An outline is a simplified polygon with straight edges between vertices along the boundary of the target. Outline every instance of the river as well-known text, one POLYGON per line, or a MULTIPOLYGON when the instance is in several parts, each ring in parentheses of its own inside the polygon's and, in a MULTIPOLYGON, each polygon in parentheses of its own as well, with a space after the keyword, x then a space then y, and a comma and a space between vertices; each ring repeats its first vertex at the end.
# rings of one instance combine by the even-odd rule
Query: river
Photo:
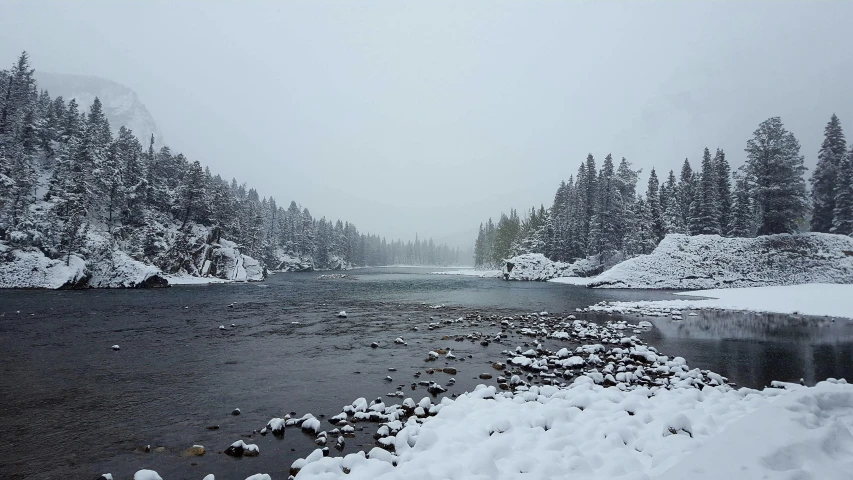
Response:
MULTIPOLYGON (((477 374, 490 371, 489 363, 506 358, 500 351, 526 341, 518 336, 503 345, 452 342, 444 337, 471 333, 471 328, 452 323, 432 331, 426 328, 430 322, 456 318, 473 311, 504 315, 543 311, 565 314, 601 301, 673 298, 668 291, 591 290, 577 286, 427 274, 431 269, 381 268, 353 270, 346 279, 320 279, 318 273, 276 274, 263 283, 183 286, 156 290, 0 291, 0 460, 0 478, 7 480, 89 478, 111 471, 115 479, 130 479, 136 470, 150 467, 166 479, 200 479, 213 472, 217 479, 243 479, 256 472, 270 473, 274 479, 285 479, 291 462, 315 449, 313 438, 289 429, 283 438, 254 434, 271 418, 291 413, 333 416, 354 399, 384 397, 398 386, 415 400, 428 395, 424 388, 410 389, 416 371, 424 371, 426 351, 449 346, 458 357, 456 383, 446 394, 460 393, 484 382, 477 374), (239 438, 261 447, 260 457, 235 459, 219 453, 239 438), (195 444, 205 445, 208 453, 200 457, 181 457, 182 450, 195 444), (395 337, 402 337, 409 345, 394 344, 395 337), (340 310, 348 312, 346 320, 335 316, 340 310), (239 417, 230 413, 240 407, 239 417)), ((761 388, 774 379, 812 383, 828 377, 853 378, 853 322, 779 315, 704 312, 679 322, 664 318, 650 318, 655 327, 641 337, 665 354, 683 356, 691 366, 714 370, 741 386, 761 388)), ((350 440, 341 455, 373 447, 370 425, 350 440)), ((584 314, 582 318, 605 322, 613 316, 584 314)), ((490 332, 500 330, 485 323, 480 330, 490 332)))

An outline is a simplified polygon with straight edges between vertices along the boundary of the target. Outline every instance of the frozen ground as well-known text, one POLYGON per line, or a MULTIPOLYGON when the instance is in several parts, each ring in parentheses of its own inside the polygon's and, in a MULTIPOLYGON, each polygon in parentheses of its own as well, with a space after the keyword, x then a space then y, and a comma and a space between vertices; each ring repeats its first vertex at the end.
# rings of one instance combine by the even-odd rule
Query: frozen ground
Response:
POLYGON ((453 401, 446 399, 437 415, 421 424, 411 421, 393 437, 393 454, 376 446, 367 454, 350 454, 343 458, 312 455, 299 472, 296 479, 515 479, 520 478, 639 479, 722 479, 732 480, 775 479, 850 479, 853 472, 853 384, 822 382, 811 388, 782 383, 762 391, 731 388, 727 386, 675 389, 640 388, 629 392, 613 387, 602 387, 582 377, 569 388, 531 386, 528 392, 501 393, 486 385, 453 401))
POLYGON ((431 274, 442 275, 474 276, 484 278, 493 278, 500 277, 501 270, 484 270, 465 268, 451 270, 431 272, 431 274))
POLYGON ((589 311, 647 314, 672 314, 680 316, 683 309, 719 309, 824 316, 853 318, 853 284, 804 284, 800 285, 703 290, 684 292, 676 294, 711 298, 703 299, 669 300, 629 302, 607 302, 589 307, 589 311))
POLYGON ((549 282, 573 285, 586 286, 593 282, 595 279, 595 277, 559 277, 548 280, 549 282))

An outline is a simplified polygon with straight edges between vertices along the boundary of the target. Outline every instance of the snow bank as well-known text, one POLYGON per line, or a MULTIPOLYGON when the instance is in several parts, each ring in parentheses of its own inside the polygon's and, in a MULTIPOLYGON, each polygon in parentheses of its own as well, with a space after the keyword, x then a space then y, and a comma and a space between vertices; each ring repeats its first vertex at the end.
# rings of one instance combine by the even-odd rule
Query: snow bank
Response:
POLYGON ((455 269, 453 270, 430 272, 430 274, 441 275, 476 276, 474 277, 489 278, 497 278, 501 276, 501 270, 490 270, 468 269, 455 269))
POLYGON ((597 277, 559 277, 557 278, 553 278, 547 281, 549 282, 565 284, 582 286, 586 286, 595 281, 597 277))
POLYGON ((692 291, 675 294, 712 298, 704 299, 621 302, 607 302, 589 307, 588 311, 597 311, 646 315, 655 315, 688 309, 712 309, 745 310, 749 311, 853 318, 853 285, 841 284, 805 284, 782 286, 722 289, 692 291))
POLYGON ((559 277, 573 277, 588 276, 598 267, 596 263, 587 259, 582 259, 573 263, 555 262, 550 260, 542 254, 534 254, 530 253, 513 257, 505 261, 501 273, 501 277, 507 280, 544 281, 559 277))
POLYGON ((455 400, 444 399, 437 415, 421 424, 410 422, 394 437, 393 454, 375 449, 365 454, 319 458, 302 466, 296 479, 453 479, 576 478, 594 479, 703 478, 726 478, 730 480, 751 480, 757 478, 803 478, 848 479, 853 463, 853 385, 822 382, 811 388, 787 385, 791 390, 772 388, 761 391, 708 386, 702 389, 639 389, 628 391, 578 381, 566 389, 532 386, 525 392, 497 394, 494 387, 482 387, 455 400))
POLYGON ((716 235, 687 236, 683 235, 668 235, 651 254, 635 257, 619 264, 595 278, 589 286, 611 288, 645 288, 700 289, 803 284, 808 283, 853 283, 853 237, 820 233, 809 233, 796 235, 781 234, 751 238, 727 238, 716 235))
POLYGON ((84 260, 75 255, 70 256, 67 266, 65 259, 59 260, 50 259, 37 249, 27 250, 13 249, 4 243, 0 241, 0 288, 41 288, 54 289, 71 287, 84 286, 88 280, 88 274, 84 260))

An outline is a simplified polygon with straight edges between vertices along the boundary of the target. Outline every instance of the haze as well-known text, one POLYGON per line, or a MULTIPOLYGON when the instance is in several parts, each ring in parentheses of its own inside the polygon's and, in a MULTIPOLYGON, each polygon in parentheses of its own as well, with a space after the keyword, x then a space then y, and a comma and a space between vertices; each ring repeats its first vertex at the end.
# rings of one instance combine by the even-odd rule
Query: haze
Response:
POLYGON ((835 111, 848 131, 853 131, 853 55, 849 30, 853 2, 396 2, 55 2, 3 1, 0 5, 0 58, 10 64, 26 49, 37 70, 92 75, 117 81, 135 90, 156 119, 171 148, 201 162, 226 178, 235 177, 284 204, 294 199, 317 216, 350 220, 362 231, 409 239, 417 233, 456 245, 471 246, 478 223, 510 209, 551 203, 557 184, 574 172, 589 151, 600 161, 608 152, 643 169, 642 183, 651 167, 664 171, 678 168, 686 156, 697 166, 704 146, 725 148, 734 167, 743 163, 745 143, 761 120, 778 115, 801 142, 807 166, 813 167, 826 122, 835 111))

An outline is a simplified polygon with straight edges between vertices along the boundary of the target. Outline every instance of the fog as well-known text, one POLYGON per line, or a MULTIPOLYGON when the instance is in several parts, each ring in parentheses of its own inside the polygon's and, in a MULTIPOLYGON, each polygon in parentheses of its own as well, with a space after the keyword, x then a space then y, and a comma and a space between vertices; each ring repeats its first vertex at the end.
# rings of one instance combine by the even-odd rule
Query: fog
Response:
POLYGON ((734 168, 743 163, 745 143, 761 120, 777 115, 800 140, 808 168, 814 165, 824 126, 834 111, 848 132, 853 132, 853 38, 850 34, 853 2, 579 2, 151 2, 40 2, 0 1, 0 59, 9 65, 26 49, 36 69, 103 77, 134 88, 153 115, 173 151, 181 152, 227 178, 235 177, 285 205, 294 199, 317 216, 345 219, 368 231, 391 237, 413 238, 415 234, 470 246, 479 223, 513 207, 548 206, 560 181, 569 177, 590 151, 600 161, 608 152, 643 169, 642 183, 653 166, 661 173, 678 168, 686 156, 697 167, 704 147, 725 149, 734 168))

